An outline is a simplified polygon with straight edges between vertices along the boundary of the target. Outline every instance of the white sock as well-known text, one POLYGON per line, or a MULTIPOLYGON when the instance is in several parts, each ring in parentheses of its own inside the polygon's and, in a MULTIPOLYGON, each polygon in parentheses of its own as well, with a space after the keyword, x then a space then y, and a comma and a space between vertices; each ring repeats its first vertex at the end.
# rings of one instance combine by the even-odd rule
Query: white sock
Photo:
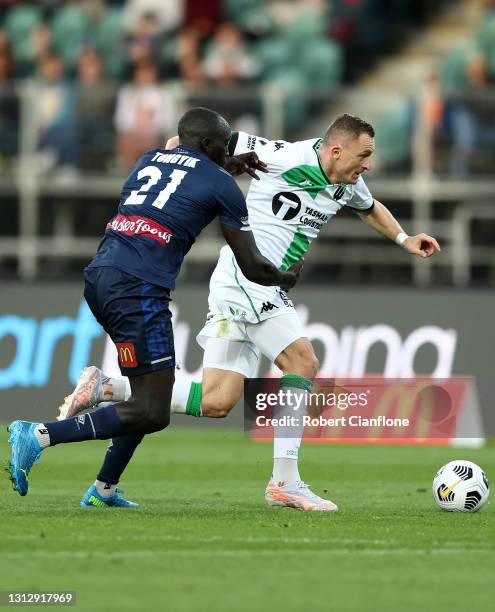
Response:
POLYGON ((190 382, 183 379, 179 379, 175 381, 173 388, 171 403, 171 413, 178 413, 185 414, 186 412, 187 401, 189 397, 191 386, 190 382))
POLYGON ((130 398, 131 394, 128 378, 114 378, 103 375, 100 400, 102 402, 117 402, 126 401, 130 398))
POLYGON ((285 389, 291 393, 292 403, 285 406, 278 406, 274 415, 277 419, 284 416, 292 417, 295 416, 298 421, 298 425, 282 426, 274 426, 274 459, 272 476, 272 480, 279 486, 285 486, 278 483, 291 484, 301 480, 298 468, 298 457, 299 449, 304 431, 303 416, 307 415, 307 402, 308 392, 302 389, 294 388, 285 389), (298 410, 294 410, 294 406, 298 406, 298 410))
POLYGON ((96 480, 94 484, 96 488, 99 495, 103 497, 111 497, 115 493, 117 486, 112 484, 106 483, 96 480))
POLYGON ((36 438, 42 449, 50 446, 50 438, 49 433, 46 427, 43 423, 39 423, 36 427, 34 431, 36 438))
POLYGON ((301 480, 298 469, 298 459, 278 458, 274 458, 272 480, 278 486, 283 486, 286 484, 291 484, 301 480))

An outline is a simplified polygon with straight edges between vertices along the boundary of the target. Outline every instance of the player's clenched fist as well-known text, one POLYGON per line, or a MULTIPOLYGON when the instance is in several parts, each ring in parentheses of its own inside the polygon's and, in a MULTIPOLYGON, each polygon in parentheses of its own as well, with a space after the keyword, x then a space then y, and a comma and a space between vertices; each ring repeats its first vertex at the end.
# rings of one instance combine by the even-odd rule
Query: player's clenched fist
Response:
POLYGON ((286 281, 282 287, 280 288, 287 292, 288 291, 295 286, 299 279, 299 277, 304 265, 304 258, 302 258, 296 262, 286 270, 287 277, 286 281))

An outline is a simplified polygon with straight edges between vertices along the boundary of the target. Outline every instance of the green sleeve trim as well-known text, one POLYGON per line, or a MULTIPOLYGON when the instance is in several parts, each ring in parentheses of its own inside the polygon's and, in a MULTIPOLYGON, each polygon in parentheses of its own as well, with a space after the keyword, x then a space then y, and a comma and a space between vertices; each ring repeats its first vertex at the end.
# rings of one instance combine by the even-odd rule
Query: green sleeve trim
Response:
POLYGON ((198 417, 202 416, 201 404, 202 394, 202 383, 192 382, 189 394, 186 405, 186 414, 193 416, 198 417))
POLYGON ((284 374, 281 379, 281 388, 296 388, 301 389, 307 391, 311 391, 313 386, 313 380, 298 375, 288 374, 284 374))
POLYGON ((232 261, 234 268, 235 281, 239 287, 243 292, 247 298, 249 302, 251 308, 257 319, 258 323, 262 322, 259 316, 249 295, 245 289, 239 282, 237 274, 237 267, 235 262, 235 258, 233 256, 232 261))

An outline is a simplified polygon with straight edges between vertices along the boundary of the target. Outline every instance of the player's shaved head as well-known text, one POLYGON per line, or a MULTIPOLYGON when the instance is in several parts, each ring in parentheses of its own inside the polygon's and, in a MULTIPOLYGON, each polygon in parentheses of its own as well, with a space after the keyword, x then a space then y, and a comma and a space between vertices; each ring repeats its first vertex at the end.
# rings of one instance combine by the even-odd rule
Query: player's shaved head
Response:
POLYGON ((179 144, 205 153, 214 161, 220 165, 223 165, 226 151, 226 147, 231 135, 231 128, 228 122, 218 113, 210 109, 202 107, 196 107, 186 112, 179 121, 178 126, 179 144))
POLYGON ((375 131, 371 124, 360 118, 349 114, 343 114, 336 118, 334 122, 327 128, 323 139, 324 143, 328 145, 344 138, 357 139, 362 134, 366 134, 372 138, 375 136, 375 131))
POLYGON ((231 132, 230 125, 221 115, 214 111, 203 107, 196 107, 186 112, 179 121, 178 126, 178 133, 181 144, 187 146, 187 142, 199 141, 204 138, 213 138, 226 131, 231 132))

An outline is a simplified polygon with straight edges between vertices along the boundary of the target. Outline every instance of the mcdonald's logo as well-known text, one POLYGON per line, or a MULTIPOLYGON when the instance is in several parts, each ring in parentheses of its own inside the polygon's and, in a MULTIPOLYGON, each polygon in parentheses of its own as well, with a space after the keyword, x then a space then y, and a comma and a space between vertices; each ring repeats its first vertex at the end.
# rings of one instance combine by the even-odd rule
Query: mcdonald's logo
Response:
POLYGON ((119 362, 122 367, 131 368, 137 367, 137 359, 136 359, 134 343, 116 343, 116 347, 117 349, 119 362))

